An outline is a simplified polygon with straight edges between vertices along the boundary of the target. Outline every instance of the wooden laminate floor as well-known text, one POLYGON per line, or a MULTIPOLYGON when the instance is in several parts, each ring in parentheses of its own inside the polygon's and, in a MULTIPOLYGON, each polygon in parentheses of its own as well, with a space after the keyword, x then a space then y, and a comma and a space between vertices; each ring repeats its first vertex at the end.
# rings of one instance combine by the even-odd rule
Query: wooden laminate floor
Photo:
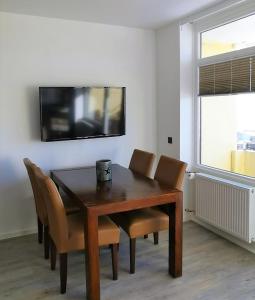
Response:
MULTIPOLYGON (((160 242, 159 246, 154 246, 151 238, 144 240, 140 238, 137 242, 137 265, 136 274, 132 275, 128 273, 129 263, 128 240, 123 232, 121 236, 119 281, 111 281, 111 269, 110 250, 105 248, 101 250, 101 294, 103 300, 134 300, 143 299, 152 300, 156 299, 161 300, 175 299, 186 300, 194 299, 213 300, 223 299, 236 300, 242 300, 255 299, 255 255, 223 239, 193 223, 189 222, 184 224, 184 256, 183 277, 176 279, 169 277, 167 273, 167 233, 160 233, 160 242)), ((35 235, 0 241, 0 299, 17 300, 44 300, 67 299, 78 300, 85 299, 85 286, 84 255, 80 253, 74 253, 69 256, 67 295, 59 295, 59 270, 50 271, 49 262, 43 259, 43 247, 37 243, 35 235)))

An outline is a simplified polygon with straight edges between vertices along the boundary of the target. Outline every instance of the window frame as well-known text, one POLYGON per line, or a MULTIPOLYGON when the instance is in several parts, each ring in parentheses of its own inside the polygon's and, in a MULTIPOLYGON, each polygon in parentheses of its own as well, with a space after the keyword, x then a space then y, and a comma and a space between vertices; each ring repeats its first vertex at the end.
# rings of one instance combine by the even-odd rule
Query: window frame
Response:
POLYGON ((199 172, 203 171, 216 176, 220 176, 227 179, 234 180, 244 183, 255 185, 255 177, 251 177, 212 167, 201 164, 201 98, 199 95, 199 67, 204 65, 217 63, 249 56, 255 56, 255 46, 230 52, 202 58, 200 57, 201 49, 201 33, 213 29, 249 16, 255 14, 255 3, 247 2, 208 16, 198 20, 193 24, 194 28, 194 58, 193 70, 194 78, 194 92, 193 96, 194 102, 194 125, 195 133, 194 140, 195 144, 194 155, 194 165, 195 171, 199 172))

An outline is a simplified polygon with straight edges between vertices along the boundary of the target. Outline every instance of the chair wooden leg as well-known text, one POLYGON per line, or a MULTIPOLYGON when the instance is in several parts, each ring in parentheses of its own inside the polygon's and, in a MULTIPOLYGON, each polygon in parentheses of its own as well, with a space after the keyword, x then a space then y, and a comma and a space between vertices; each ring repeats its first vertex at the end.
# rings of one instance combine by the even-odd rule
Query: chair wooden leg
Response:
POLYGON ((38 216, 37 218, 38 234, 38 243, 41 244, 42 244, 43 238, 43 225, 40 220, 38 216))
POLYGON ((111 248, 112 264, 113 280, 117 280, 118 278, 118 249, 119 251, 118 246, 120 244, 111 244, 111 248))
POLYGON ((130 238, 130 274, 134 274, 135 272, 135 260, 136 244, 136 239, 134 238, 130 238))
POLYGON ((154 238, 154 245, 157 245, 159 242, 159 233, 158 232, 154 232, 153 234, 154 238))
POLYGON ((67 275, 67 253, 62 253, 60 254, 59 254, 60 272, 60 290, 61 294, 62 294, 66 293, 67 275))
POLYGON ((52 239, 50 239, 50 250, 51 254, 50 256, 51 266, 51 270, 55 270, 56 268, 56 247, 52 239))
POLYGON ((147 239, 148 238, 148 234, 146 234, 145 236, 144 234, 144 239, 147 239))
POLYGON ((45 259, 48 259, 49 257, 49 230, 48 226, 45 225, 44 228, 44 255, 45 259))

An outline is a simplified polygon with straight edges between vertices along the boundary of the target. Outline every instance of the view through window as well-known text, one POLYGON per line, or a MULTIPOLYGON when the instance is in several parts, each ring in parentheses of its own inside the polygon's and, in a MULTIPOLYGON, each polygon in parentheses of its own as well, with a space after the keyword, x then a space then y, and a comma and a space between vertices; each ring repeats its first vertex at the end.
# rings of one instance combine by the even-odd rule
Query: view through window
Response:
POLYGON ((220 54, 226 53, 237 50, 244 49, 250 47, 255 46, 255 37, 254 33, 255 23, 255 15, 251 15, 251 16, 244 18, 238 20, 216 28, 201 33, 201 57, 203 58, 220 54))
MULTIPOLYGON (((217 59, 214 65, 205 66, 215 71, 211 74, 206 68, 203 74, 200 66, 200 163, 207 166, 248 176, 255 177, 255 94, 252 85, 252 81, 255 80, 255 49, 254 54, 248 60, 247 67, 240 68, 238 67, 232 68, 232 60, 228 64, 217 65, 217 59), (237 82, 245 82, 247 90, 245 93, 238 92, 238 93, 233 92, 237 82), (216 73, 217 66, 220 72, 216 73), (235 82, 233 82, 233 76, 235 76, 235 82), (245 81, 244 78, 249 79, 245 81)), ((226 53, 240 49, 240 58, 242 58, 242 49, 255 46, 255 36, 246 32, 251 33, 252 28, 255 28, 255 17, 251 16, 200 34, 201 46, 201 59, 207 57, 226 53)))

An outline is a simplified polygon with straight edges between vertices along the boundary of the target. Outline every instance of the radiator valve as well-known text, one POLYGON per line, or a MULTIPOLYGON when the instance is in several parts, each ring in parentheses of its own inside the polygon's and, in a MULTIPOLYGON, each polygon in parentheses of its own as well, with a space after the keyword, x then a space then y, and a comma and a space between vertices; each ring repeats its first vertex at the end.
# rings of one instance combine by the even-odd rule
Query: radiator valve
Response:
POLYGON ((189 180, 193 180, 195 177, 196 173, 194 172, 186 172, 189 180))
POLYGON ((195 210, 193 210, 186 208, 185 211, 186 213, 191 214, 195 214, 195 210))

